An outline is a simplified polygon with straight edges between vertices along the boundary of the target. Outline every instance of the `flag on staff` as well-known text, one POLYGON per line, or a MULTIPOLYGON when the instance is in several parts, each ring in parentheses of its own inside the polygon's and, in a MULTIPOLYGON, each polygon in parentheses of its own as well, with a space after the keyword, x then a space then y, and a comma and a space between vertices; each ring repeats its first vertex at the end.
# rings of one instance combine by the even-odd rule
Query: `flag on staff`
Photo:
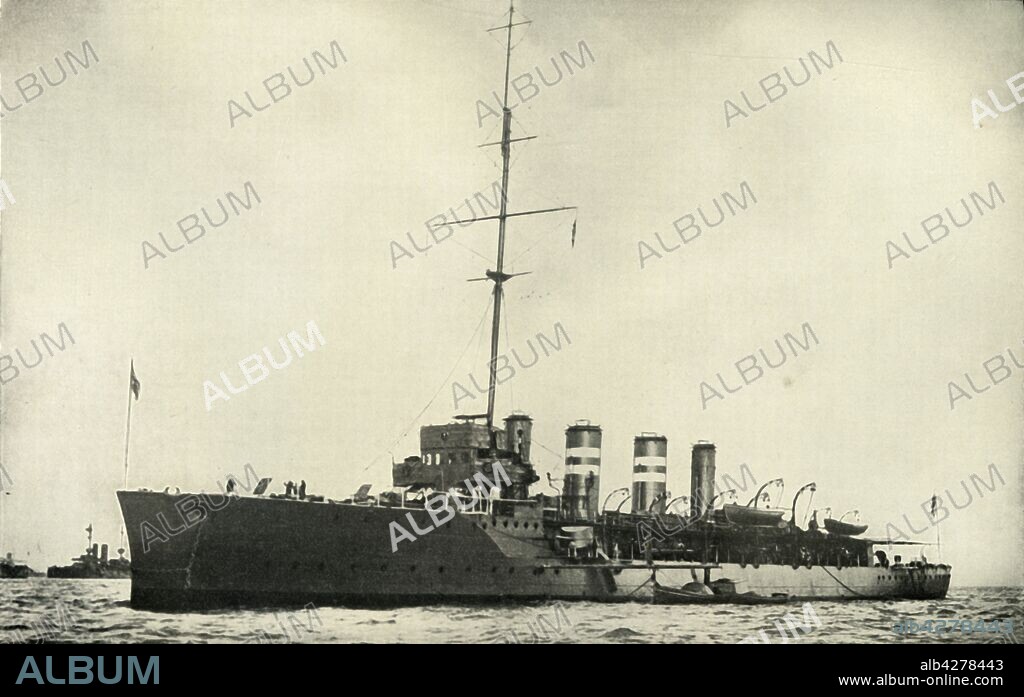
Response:
POLYGON ((134 369, 133 362, 131 366, 130 383, 130 389, 134 396, 136 400, 138 400, 140 392, 141 385, 135 374, 134 369))
MULTIPOLYGON (((127 410, 125 440, 125 450, 124 459, 125 467, 124 486, 127 490, 128 479, 129 457, 132 405, 133 397, 137 401, 139 397, 141 386, 140 382, 136 376, 134 369, 134 361, 132 360, 130 364, 130 371, 129 394, 127 400, 127 410)), ((122 547, 124 546, 122 541, 122 547)))
POLYGON ((938 502, 937 496, 933 492, 933 496, 931 502, 931 516, 934 520, 937 506, 937 500, 938 502))

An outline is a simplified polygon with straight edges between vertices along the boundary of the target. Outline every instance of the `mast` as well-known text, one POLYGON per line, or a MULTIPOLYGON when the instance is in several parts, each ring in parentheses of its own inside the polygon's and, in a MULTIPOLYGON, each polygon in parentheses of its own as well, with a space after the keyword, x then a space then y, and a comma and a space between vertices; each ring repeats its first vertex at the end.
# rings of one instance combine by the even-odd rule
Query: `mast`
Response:
POLYGON ((492 451, 497 447, 494 419, 498 346, 504 283, 514 277, 528 273, 508 274, 504 272, 504 258, 507 222, 508 218, 577 209, 573 206, 568 206, 510 213, 508 209, 508 197, 511 143, 533 140, 536 136, 512 138, 511 133, 512 114, 508 99, 509 95, 511 56, 511 40, 513 27, 531 24, 531 20, 515 21, 514 0, 510 0, 507 24, 486 31, 506 31, 506 60, 502 108, 502 136, 500 141, 481 145, 480 147, 501 145, 502 167, 499 215, 462 220, 445 221, 434 225, 434 230, 444 225, 457 224, 461 225, 490 220, 498 220, 498 233, 495 271, 488 269, 483 278, 467 279, 471 281, 492 281, 494 298, 491 331, 487 409, 485 414, 455 416, 460 419, 471 419, 486 418, 492 451))
POLYGON ((508 105, 512 29, 514 22, 514 0, 510 0, 509 21, 507 27, 507 40, 506 63, 503 102, 503 116, 501 145, 502 161, 501 197, 498 220, 499 226, 496 256, 496 270, 492 279, 495 285, 490 349, 488 397, 486 420, 492 448, 496 446, 493 424, 496 386, 496 364, 498 349, 501 307, 503 296, 503 270, 507 215, 507 203, 510 157, 511 110, 508 105))

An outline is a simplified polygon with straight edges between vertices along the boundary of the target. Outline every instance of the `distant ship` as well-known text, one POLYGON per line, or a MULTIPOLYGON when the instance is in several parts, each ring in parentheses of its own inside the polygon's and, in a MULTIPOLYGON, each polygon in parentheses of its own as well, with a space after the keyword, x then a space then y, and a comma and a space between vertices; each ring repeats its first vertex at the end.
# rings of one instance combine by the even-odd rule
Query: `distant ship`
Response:
MULTIPOLYGON (((15 561, 13 557, 13 553, 7 552, 4 557, 0 558, 0 580, 7 579, 22 579, 34 577, 43 576, 43 574, 32 569, 26 564, 15 561)), ((2 486, 0 486, 0 508, 0 550, 4 548, 5 514, 6 512, 4 504, 6 495, 10 495, 10 491, 4 491, 2 486)))
POLYGON ((477 280, 494 283, 487 413, 455 416, 451 423, 420 428, 420 453, 392 465, 392 490, 372 497, 366 484, 353 496, 341 501, 307 494, 289 484, 284 494, 265 495, 266 479, 250 494, 184 494, 176 490, 117 491, 132 554, 132 607, 179 610, 237 605, 393 605, 475 601, 577 600, 616 602, 686 602, 710 594, 745 603, 807 599, 945 598, 951 567, 919 559, 907 564, 883 551, 892 541, 861 539, 862 527, 827 518, 825 528, 798 525, 797 502, 814 484, 802 487, 786 510, 761 509, 761 492, 746 506, 715 507, 715 444, 698 441, 691 450, 689 503, 676 515, 666 489, 668 440, 648 432, 634 438, 631 511, 607 510, 600 498, 602 428, 583 420, 565 430, 565 476, 557 496, 531 495, 530 487, 539 480, 530 458, 532 419, 523 413, 510 414, 499 429, 494 420, 498 343, 504 285, 516 275, 504 271, 506 223, 510 218, 572 209, 568 207, 516 212, 506 210, 511 146, 532 137, 513 137, 508 92, 513 26, 520 26, 512 6, 507 25, 490 30, 507 33, 503 126, 500 146, 503 164, 500 215, 460 223, 498 220, 496 267, 477 280))
POLYGON ((67 566, 53 566, 49 567, 46 574, 48 578, 79 579, 123 579, 131 577, 131 565, 129 560, 124 557, 124 548, 118 549, 119 559, 108 559, 108 545, 104 544, 101 546, 92 542, 92 524, 86 530, 88 534, 88 543, 84 554, 74 559, 72 564, 67 566))
POLYGON ((7 553, 5 557, 0 560, 0 579, 22 579, 43 576, 43 574, 32 569, 27 565, 14 561, 12 553, 7 553))

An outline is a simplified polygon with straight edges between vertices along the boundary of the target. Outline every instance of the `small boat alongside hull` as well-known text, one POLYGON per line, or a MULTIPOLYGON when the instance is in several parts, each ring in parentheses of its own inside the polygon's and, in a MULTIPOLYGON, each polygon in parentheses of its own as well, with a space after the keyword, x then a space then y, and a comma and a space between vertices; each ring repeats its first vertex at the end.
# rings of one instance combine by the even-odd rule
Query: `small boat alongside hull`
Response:
POLYGON ((654 587, 653 602, 657 604, 733 604, 746 605, 781 604, 791 601, 790 596, 782 594, 770 596, 763 596, 753 592, 739 593, 713 593, 709 594, 668 587, 655 583, 654 587))

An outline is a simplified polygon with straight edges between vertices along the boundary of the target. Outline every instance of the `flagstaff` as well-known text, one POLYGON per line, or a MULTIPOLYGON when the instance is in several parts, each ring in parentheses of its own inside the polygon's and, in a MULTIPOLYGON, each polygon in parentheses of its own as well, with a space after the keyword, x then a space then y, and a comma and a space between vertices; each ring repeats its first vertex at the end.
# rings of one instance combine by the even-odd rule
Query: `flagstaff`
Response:
POLYGON ((124 488, 127 489, 128 479, 129 457, 130 433, 132 406, 132 397, 138 399, 140 388, 140 384, 134 373, 134 364, 132 359, 130 366, 130 379, 129 383, 126 429, 124 459, 124 488))
MULTIPOLYGON (((128 401, 126 423, 125 447, 124 452, 124 479, 123 488, 127 491, 128 485, 129 455, 132 405, 133 397, 137 400, 139 396, 141 386, 134 372, 134 363, 132 358, 130 365, 130 372, 129 389, 127 397, 128 401)), ((120 547, 122 552, 125 545, 125 532, 123 522, 120 533, 120 547)))

